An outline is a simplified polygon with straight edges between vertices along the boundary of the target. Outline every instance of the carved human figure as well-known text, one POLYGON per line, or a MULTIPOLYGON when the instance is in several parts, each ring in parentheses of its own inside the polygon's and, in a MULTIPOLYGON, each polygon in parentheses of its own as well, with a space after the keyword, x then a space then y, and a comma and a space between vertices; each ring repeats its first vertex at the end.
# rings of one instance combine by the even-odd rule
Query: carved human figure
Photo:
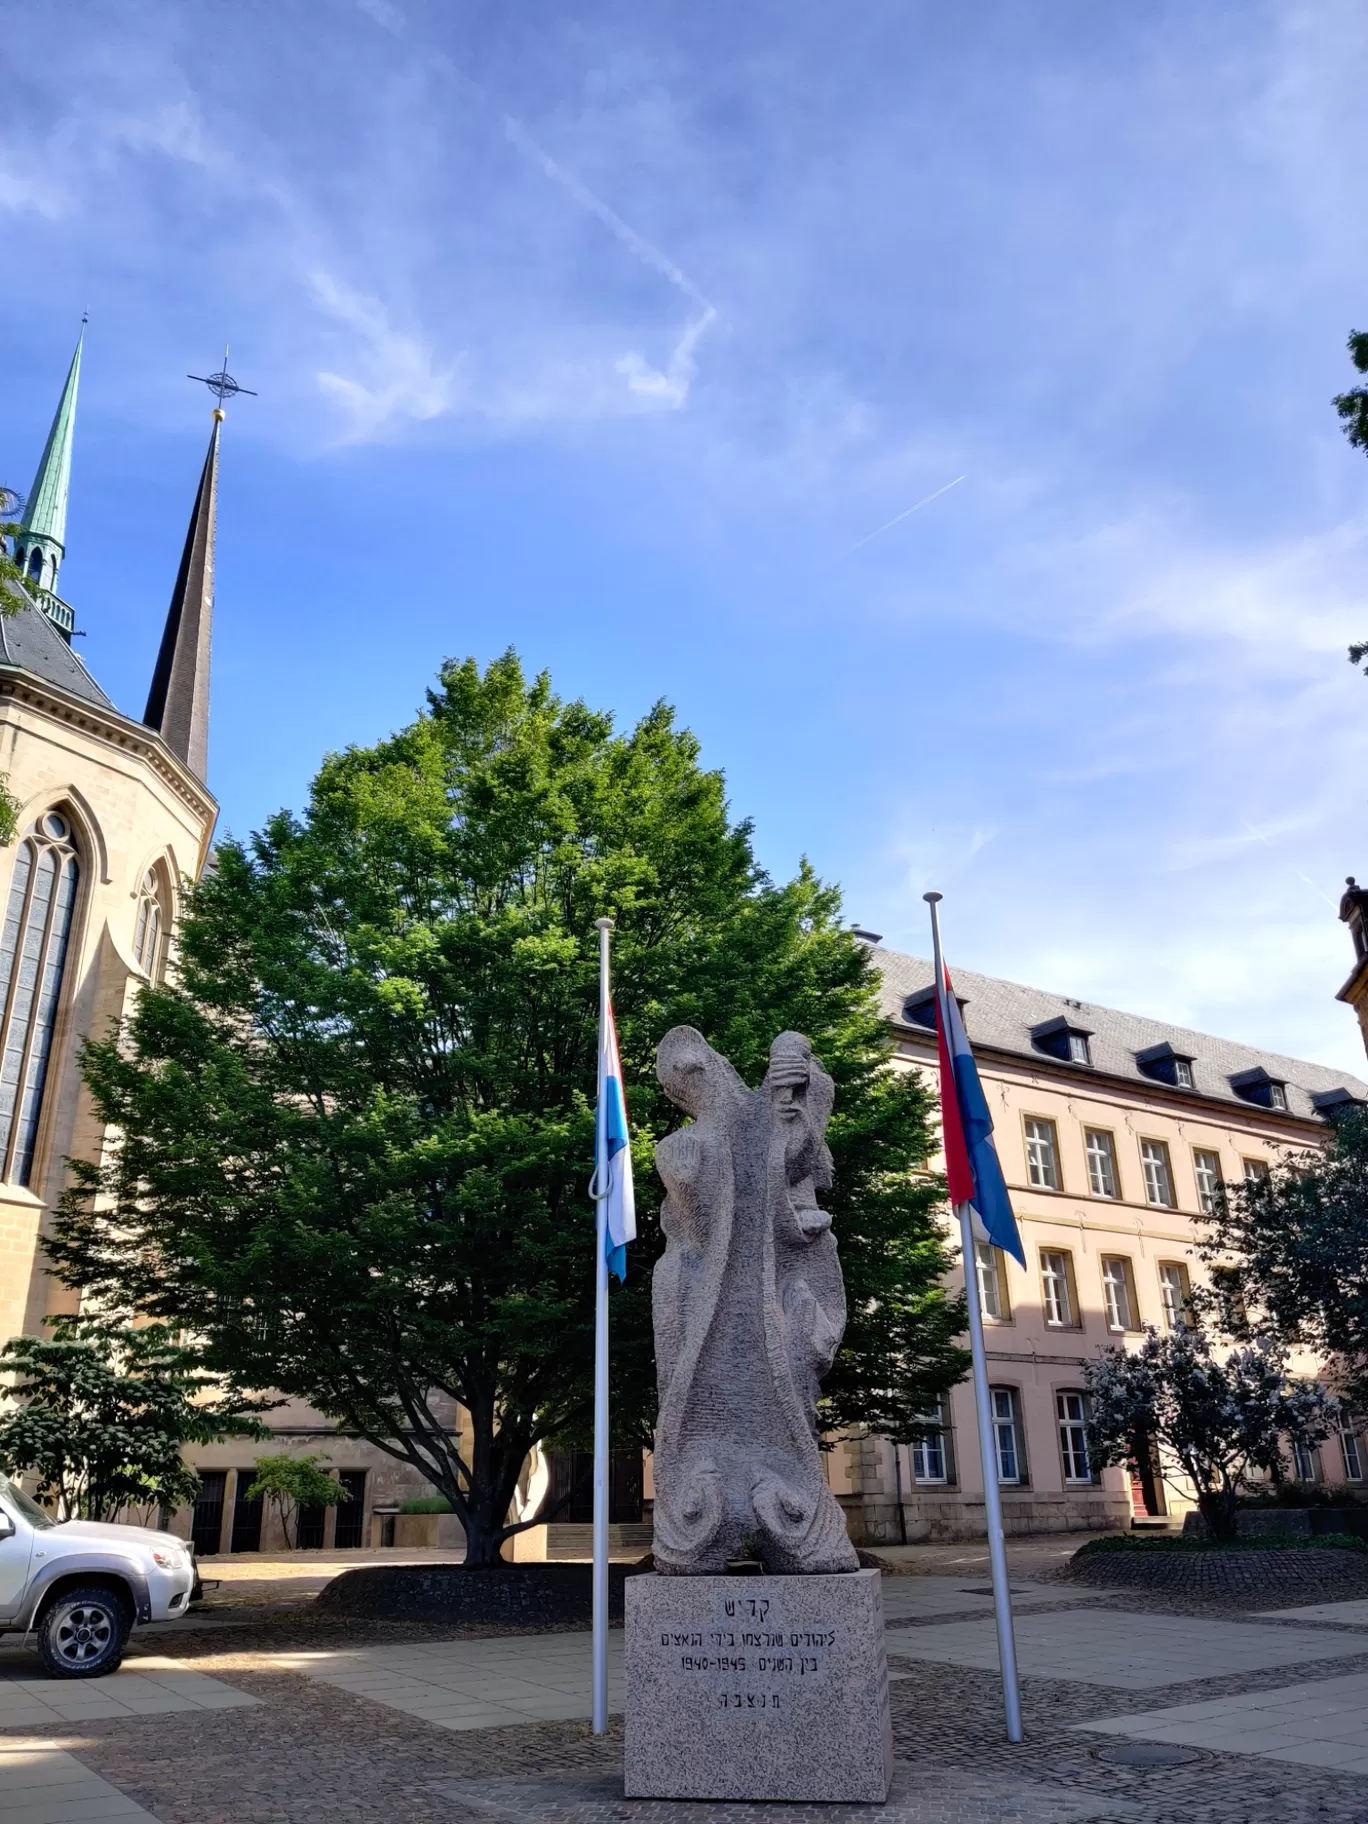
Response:
POLYGON ((835 1572, 859 1568, 840 1509, 826 1485, 817 1438, 817 1391, 843 1334, 846 1310, 836 1243, 816 1195, 831 1184, 831 1158, 824 1138, 834 1099, 833 1084, 802 1035, 786 1032, 773 1042, 767 1076, 754 1092, 692 1027, 676 1027, 660 1043, 656 1070, 669 1097, 694 1118, 659 1144, 654 1157, 667 1193, 661 1216, 667 1246, 652 1279, 659 1408, 654 1458, 654 1556, 658 1572, 720 1573, 746 1542, 772 1572, 835 1572))

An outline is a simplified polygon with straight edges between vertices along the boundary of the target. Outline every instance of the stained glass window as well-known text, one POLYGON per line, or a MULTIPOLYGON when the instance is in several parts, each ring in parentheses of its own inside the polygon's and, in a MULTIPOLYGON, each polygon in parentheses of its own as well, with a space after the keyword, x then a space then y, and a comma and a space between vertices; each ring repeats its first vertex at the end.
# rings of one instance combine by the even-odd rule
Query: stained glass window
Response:
POLYGON ((4 1179, 25 1185, 29 1182, 81 868, 70 827, 64 816, 50 811, 33 824, 18 847, 0 941, 0 1127, 4 1179))

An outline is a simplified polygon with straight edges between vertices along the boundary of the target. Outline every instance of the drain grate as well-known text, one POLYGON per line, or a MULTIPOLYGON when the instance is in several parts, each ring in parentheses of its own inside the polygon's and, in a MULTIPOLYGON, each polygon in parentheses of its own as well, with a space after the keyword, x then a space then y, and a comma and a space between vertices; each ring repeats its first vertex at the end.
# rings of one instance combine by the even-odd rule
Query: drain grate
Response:
POLYGON ((1170 1744, 1150 1742, 1130 1742, 1095 1750, 1096 1758, 1112 1764, 1134 1767, 1167 1767, 1189 1762, 1198 1758, 1195 1750, 1170 1744))

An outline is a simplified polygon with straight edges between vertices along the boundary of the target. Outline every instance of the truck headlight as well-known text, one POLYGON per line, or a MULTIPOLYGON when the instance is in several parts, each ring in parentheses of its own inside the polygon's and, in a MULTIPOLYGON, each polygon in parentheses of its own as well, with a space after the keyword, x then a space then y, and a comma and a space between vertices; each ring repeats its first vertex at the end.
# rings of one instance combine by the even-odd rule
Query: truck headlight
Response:
POLYGON ((152 1557, 155 1563, 163 1569, 174 1570, 184 1568, 186 1561, 182 1554, 169 1552, 153 1548, 152 1557))

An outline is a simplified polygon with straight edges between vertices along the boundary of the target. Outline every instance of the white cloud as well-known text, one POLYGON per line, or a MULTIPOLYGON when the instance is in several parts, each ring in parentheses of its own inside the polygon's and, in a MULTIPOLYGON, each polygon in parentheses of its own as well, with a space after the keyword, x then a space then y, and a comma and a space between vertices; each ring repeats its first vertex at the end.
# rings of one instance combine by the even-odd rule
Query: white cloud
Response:
POLYGON ((322 370, 317 373, 318 386, 340 407, 345 421, 343 442, 364 442, 391 434, 406 424, 439 418, 457 408, 461 395, 459 362, 440 365, 430 348, 417 336, 395 330, 382 303, 346 288, 324 271, 310 275, 315 298, 329 317, 354 333, 349 352, 363 377, 322 370))
POLYGON ((696 368, 694 349, 717 315, 713 307, 707 306, 701 315, 687 326, 672 352, 664 370, 651 368, 639 353, 629 352, 616 361, 616 371, 626 379, 629 391, 646 405, 677 409, 685 405, 696 368))

